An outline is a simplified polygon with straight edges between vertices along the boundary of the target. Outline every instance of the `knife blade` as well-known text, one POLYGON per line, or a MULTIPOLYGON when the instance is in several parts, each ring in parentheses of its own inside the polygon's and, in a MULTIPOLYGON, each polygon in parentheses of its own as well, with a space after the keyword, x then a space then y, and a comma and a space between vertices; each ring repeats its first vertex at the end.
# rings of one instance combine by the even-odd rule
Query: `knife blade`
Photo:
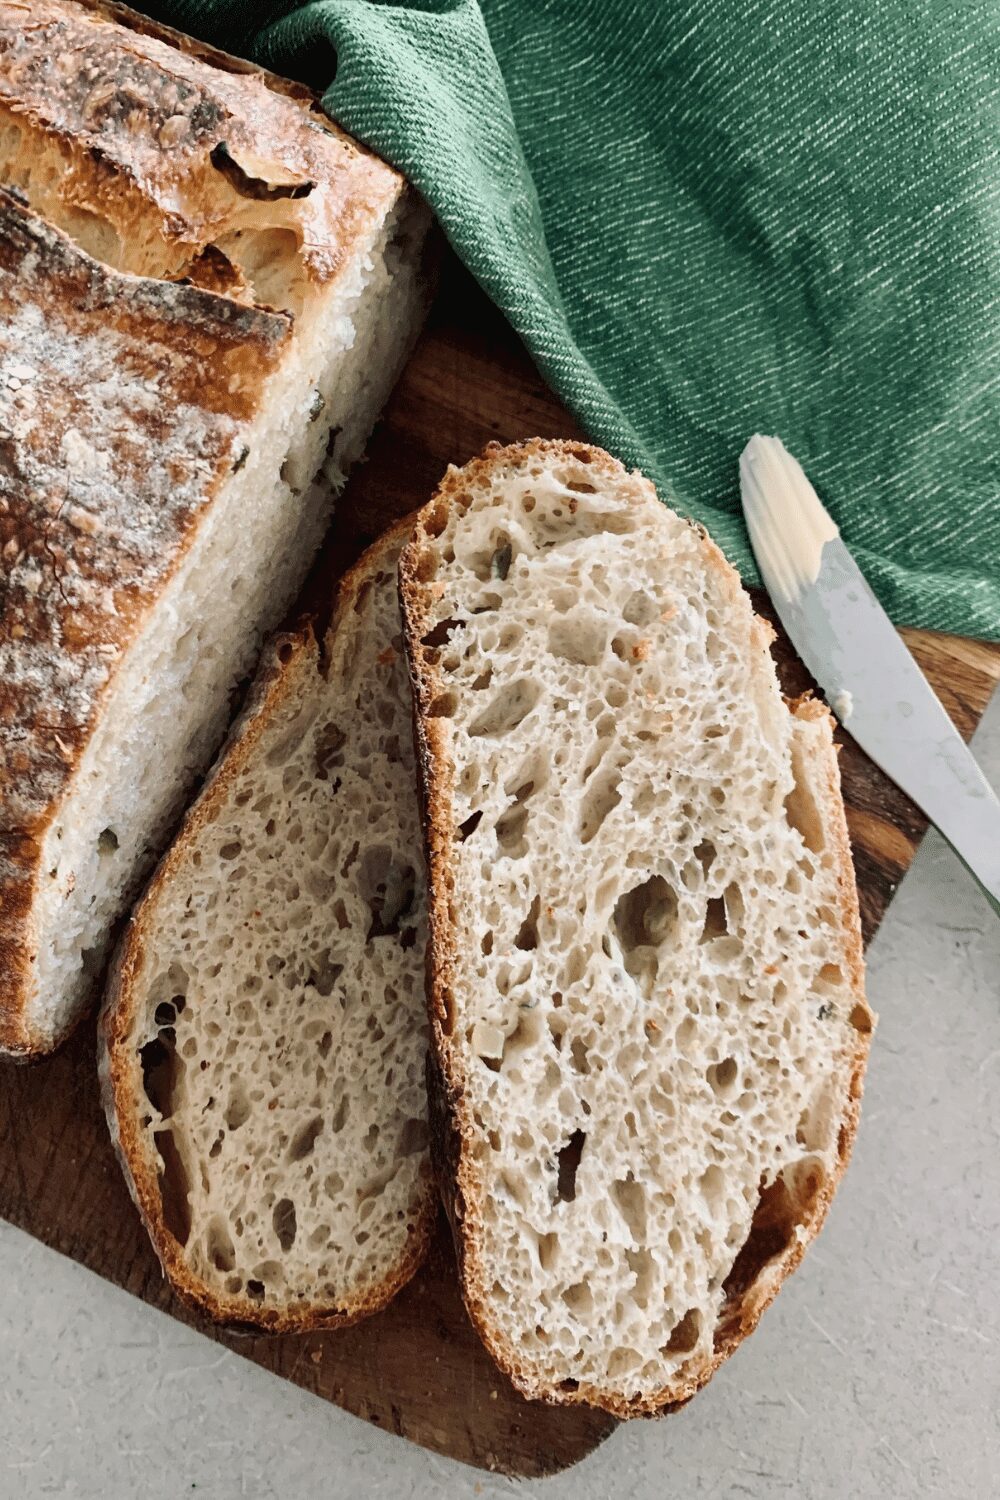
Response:
POLYGON ((1000 802, 917 664, 874 595, 800 465, 777 438, 754 435, 740 458, 742 504, 755 556, 776 611, 799 656, 821 688, 833 712, 869 757, 910 797, 939 830, 983 888, 995 912, 1000 916, 1000 802))

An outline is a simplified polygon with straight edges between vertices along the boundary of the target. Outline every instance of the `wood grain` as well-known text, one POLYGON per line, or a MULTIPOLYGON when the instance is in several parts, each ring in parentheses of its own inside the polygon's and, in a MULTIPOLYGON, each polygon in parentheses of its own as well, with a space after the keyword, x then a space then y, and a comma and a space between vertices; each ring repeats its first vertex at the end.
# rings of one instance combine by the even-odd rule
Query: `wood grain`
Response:
MULTIPOLYGON (((606 1437, 616 1424, 604 1414, 525 1403, 493 1367, 467 1323, 457 1292, 451 1251, 442 1225, 430 1262, 388 1310, 358 1327, 334 1334, 238 1340, 207 1328, 203 1331, 266 1367, 365 1419, 439 1452, 479 1467, 525 1476, 549 1475, 580 1459, 606 1437)), ((432 319, 371 447, 370 458, 353 479, 340 506, 333 536, 306 589, 311 606, 323 610, 333 578, 389 521, 425 501, 449 461, 463 462, 491 439, 583 435, 540 380, 512 333, 450 260, 432 319)), ((27 1070, 0 1063, 0 1216, 183 1321, 193 1321, 165 1285, 118 1172, 97 1102, 93 1026, 87 1023, 55 1058, 27 1070)), ((867 940, 873 935, 925 829, 917 810, 844 738, 842 768, 867 940)), ((1000 675, 1000 647, 922 632, 906 632, 907 640, 964 735, 971 734, 1000 675)), ((785 690, 793 695, 811 684, 780 635, 775 650, 785 690)))

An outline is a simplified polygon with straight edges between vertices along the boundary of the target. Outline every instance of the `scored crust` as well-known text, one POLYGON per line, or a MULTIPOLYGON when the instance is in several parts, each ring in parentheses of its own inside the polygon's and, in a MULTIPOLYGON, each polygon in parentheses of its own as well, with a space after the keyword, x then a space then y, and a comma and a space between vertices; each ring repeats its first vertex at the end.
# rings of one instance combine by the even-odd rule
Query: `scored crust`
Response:
MULTIPOLYGON (((420 645, 432 622, 432 585, 421 571, 421 551, 441 529, 441 515, 502 465, 568 456, 586 463, 591 473, 616 481, 627 476, 623 466, 597 447, 537 439, 507 448, 494 443, 463 469, 450 468, 430 503, 418 515, 413 535, 400 560, 400 593, 414 692, 415 731, 422 793, 429 882, 428 996, 432 1043, 427 1069, 432 1150, 444 1202, 453 1230, 463 1295, 471 1319, 495 1361, 527 1397, 555 1403, 590 1403, 621 1417, 669 1412, 686 1403, 751 1331, 820 1228, 851 1151, 857 1128, 863 1077, 874 1019, 864 999, 862 945, 855 883, 830 716, 825 706, 807 697, 787 706, 809 747, 811 788, 836 867, 843 964, 854 999, 854 1040, 845 1059, 849 1077, 846 1102, 840 1117, 835 1169, 818 1184, 807 1184, 794 1234, 769 1222, 765 1203, 727 1282, 727 1298, 716 1326, 712 1355, 657 1391, 630 1398, 612 1385, 541 1382, 501 1331, 493 1309, 477 1236, 483 1220, 484 1179, 469 1150, 476 1134, 461 1057, 451 1033, 452 995, 459 953, 449 903, 455 856, 452 767, 448 718, 429 711, 445 684, 440 670, 420 645)), ((729 595, 742 594, 741 581, 699 526, 706 566, 716 571, 729 595)), ((765 655, 774 632, 754 616, 752 641, 765 655)))
MULTIPOLYGON (((41 987, 34 976, 55 950, 38 931, 56 901, 80 904, 79 867, 53 859, 61 809, 79 787, 81 769, 109 722, 101 713, 138 658, 135 650, 180 569, 223 554, 195 546, 239 486, 269 482, 247 430, 266 426, 292 382, 315 380, 320 412, 290 414, 287 477, 273 431, 268 433, 275 485, 306 496, 292 523, 301 526, 272 566, 284 580, 319 515, 310 480, 336 487, 360 449, 359 417, 374 407, 391 341, 372 314, 408 285, 405 268, 426 226, 427 211, 397 172, 329 122, 313 92, 175 32, 108 0, 0 0, 0 182, 0 317, 0 441, 6 457, 0 482, 0 538, 6 574, 0 597, 0 871, 0 1049, 20 1059, 49 1052, 77 1021, 90 970, 101 966, 103 937, 94 938, 78 909, 66 927, 80 951, 81 994, 60 978, 41 987), (339 340, 356 305, 376 339, 363 381, 339 340), (338 402, 337 426, 322 457, 332 397, 338 402)), ((355 326, 355 366, 367 347, 355 326)), ((161 847, 167 823, 147 836, 161 847)), ((250 664, 245 652, 232 681, 250 664)))
POLYGON ((313 92, 102 0, 32 0, 30 27, 19 0, 0 0, 0 163, 5 181, 26 191, 34 207, 103 260, 139 274, 191 281, 243 301, 270 302, 275 287, 266 262, 294 258, 305 286, 273 305, 298 307, 303 297, 336 279, 406 186, 400 174, 355 142, 325 116, 313 92))
MULTIPOLYGON (((160 897, 174 882, 182 881, 200 832, 217 818, 234 783, 254 760, 271 717, 281 708, 301 658, 326 682, 326 646, 317 639, 314 620, 308 619, 300 627, 273 640, 245 707, 205 785, 131 917, 112 966, 108 991, 98 1024, 98 1063, 103 1104, 114 1146, 131 1193, 165 1274, 185 1301, 216 1322, 251 1332, 286 1333, 347 1326, 383 1308, 413 1276, 427 1253, 437 1213, 437 1200, 429 1170, 425 1166, 420 1208, 402 1252, 380 1282, 331 1306, 321 1300, 286 1307, 262 1306, 244 1294, 220 1295, 192 1270, 187 1255, 168 1225, 157 1157, 139 1118, 148 1107, 132 1038, 133 1024, 144 1002, 144 968, 147 946, 156 937, 160 897)), ((339 624, 388 555, 394 555, 413 522, 407 518, 378 540, 343 578, 338 589, 332 622, 323 640, 334 641, 339 624)))
POLYGON ((291 335, 288 317, 229 301, 190 286, 138 280, 95 262, 10 194, 0 191, 0 436, 5 458, 0 477, 0 543, 5 568, 0 620, 0 976, 0 1046, 15 1054, 33 1052, 36 1040, 23 1029, 23 1010, 36 948, 31 914, 36 891, 47 875, 40 865, 44 834, 69 789, 118 663, 162 587, 193 543, 207 509, 239 459, 243 437, 291 335))

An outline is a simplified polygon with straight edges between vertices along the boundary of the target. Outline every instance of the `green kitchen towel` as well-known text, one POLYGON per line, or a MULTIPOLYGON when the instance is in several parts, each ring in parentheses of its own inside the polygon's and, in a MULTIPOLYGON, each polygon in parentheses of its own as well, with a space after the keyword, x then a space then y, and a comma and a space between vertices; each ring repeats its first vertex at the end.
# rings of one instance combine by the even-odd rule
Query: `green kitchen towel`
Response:
POLYGON ((147 0, 155 16, 317 85, 332 116, 404 171, 432 203, 457 252, 519 332, 542 372, 598 443, 648 472, 671 505, 704 521, 748 579, 755 576, 738 506, 737 455, 752 432, 778 433, 802 462, 896 621, 1000 637, 1000 8, 986 0, 588 0, 320 0, 304 6, 265 0, 147 0))

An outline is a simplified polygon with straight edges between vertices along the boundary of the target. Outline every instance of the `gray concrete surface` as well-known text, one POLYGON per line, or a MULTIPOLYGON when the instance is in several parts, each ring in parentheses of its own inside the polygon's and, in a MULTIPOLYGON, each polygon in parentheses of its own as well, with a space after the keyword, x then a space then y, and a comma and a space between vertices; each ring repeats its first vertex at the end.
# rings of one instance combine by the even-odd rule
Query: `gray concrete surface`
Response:
MULTIPOLYGON (((56 1495, 111 1500, 355 1497, 544 1495, 547 1500, 683 1500, 687 1497, 959 1497, 970 1500, 1000 1495, 1000 1087, 1000 925, 937 837, 924 846, 870 955, 870 992, 881 1015, 857 1150, 826 1230, 755 1335, 686 1411, 660 1423, 633 1423, 575 1470, 537 1485, 513 1485, 435 1458, 330 1407, 211 1344, 11 1229, 0 1224, 0 1500, 56 1495)), ((977 739, 979 754, 995 784, 1000 784, 1000 701, 977 739)))

